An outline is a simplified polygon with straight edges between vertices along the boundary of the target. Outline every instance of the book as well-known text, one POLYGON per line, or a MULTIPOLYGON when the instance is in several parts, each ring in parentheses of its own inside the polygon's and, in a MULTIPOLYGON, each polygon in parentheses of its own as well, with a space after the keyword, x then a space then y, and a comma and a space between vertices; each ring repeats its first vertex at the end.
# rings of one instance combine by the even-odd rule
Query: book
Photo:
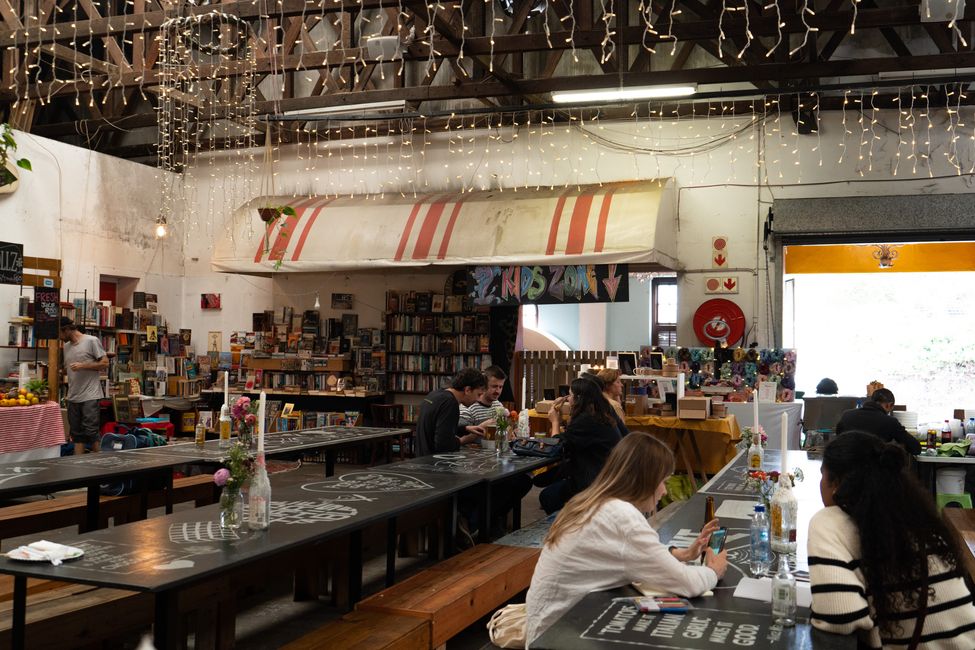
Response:
POLYGON ((436 313, 440 313, 444 311, 445 302, 445 298, 443 294, 434 294, 432 298, 431 305, 431 311, 436 313))
POLYGON ((342 327, 342 337, 353 337, 357 335, 358 323, 358 315, 354 312, 349 314, 343 314, 341 319, 342 327))

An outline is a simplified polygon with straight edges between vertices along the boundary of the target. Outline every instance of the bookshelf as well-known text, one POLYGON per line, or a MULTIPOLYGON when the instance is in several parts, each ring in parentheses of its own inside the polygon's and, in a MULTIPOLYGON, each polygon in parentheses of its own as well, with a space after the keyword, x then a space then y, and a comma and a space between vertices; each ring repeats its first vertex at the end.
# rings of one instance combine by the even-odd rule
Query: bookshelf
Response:
MULTIPOLYGON (((475 310, 467 296, 454 296, 412 291, 403 293, 390 291, 387 295, 386 330, 386 373, 387 389, 391 392, 404 395, 424 395, 444 385, 449 378, 465 367, 484 368, 492 363, 489 352, 490 315, 487 309, 475 310)), ((407 405, 406 418, 409 422, 415 420, 416 411, 407 405)))

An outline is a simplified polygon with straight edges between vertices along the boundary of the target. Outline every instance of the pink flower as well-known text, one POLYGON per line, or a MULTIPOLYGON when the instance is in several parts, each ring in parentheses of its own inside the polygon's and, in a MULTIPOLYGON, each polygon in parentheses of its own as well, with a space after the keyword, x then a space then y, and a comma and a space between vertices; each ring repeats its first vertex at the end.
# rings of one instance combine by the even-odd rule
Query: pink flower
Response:
POLYGON ((257 419, 256 415, 252 413, 247 413, 244 419, 245 423, 249 425, 253 425, 256 423, 257 419))
POLYGON ((225 486, 228 481, 230 477, 230 471, 226 468, 221 468, 214 473, 213 478, 215 484, 219 486, 225 486))
POLYGON ((245 408, 250 404, 250 398, 246 396, 240 396, 236 401, 235 405, 240 407, 245 408))

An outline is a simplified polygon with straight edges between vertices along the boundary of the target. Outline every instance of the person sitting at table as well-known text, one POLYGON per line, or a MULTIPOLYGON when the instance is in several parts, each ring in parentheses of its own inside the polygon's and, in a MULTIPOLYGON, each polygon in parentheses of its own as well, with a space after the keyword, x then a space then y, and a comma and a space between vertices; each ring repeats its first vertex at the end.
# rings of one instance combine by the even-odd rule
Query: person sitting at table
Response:
POLYGON ((867 402, 860 408, 845 411, 837 424, 835 429, 837 434, 841 434, 847 431, 864 431, 875 435, 887 442, 893 441, 898 443, 910 453, 917 456, 921 451, 920 442, 913 436, 909 434, 901 423, 891 415, 895 401, 894 394, 888 389, 882 388, 874 391, 867 402))
POLYGON ((416 455, 420 456, 457 451, 461 445, 479 440, 483 433, 483 428, 476 426, 459 427, 460 405, 468 406, 478 400, 485 390, 486 380, 481 371, 473 368, 464 368, 453 377, 448 387, 435 390, 422 399, 416 424, 416 455))
POLYGON ((815 514, 809 523, 808 552, 812 596, 810 623, 819 629, 842 634, 858 634, 861 648, 975 648, 975 604, 962 576, 962 567, 955 545, 929 494, 907 470, 909 459, 901 447, 869 433, 853 431, 829 441, 823 453, 820 488, 824 508, 815 514))
POLYGON ((827 377, 820 380, 816 387, 816 394, 826 396, 834 396, 838 394, 838 387, 835 381, 827 377))
POLYGON ((690 547, 684 549, 663 545, 647 518, 666 491, 666 480, 674 470, 674 456, 668 447, 646 432, 635 431, 622 440, 612 451, 594 482, 567 503, 548 531, 526 598, 526 647, 590 592, 612 589, 636 582, 651 583, 655 589, 683 597, 696 597, 713 588, 727 570, 727 550, 717 555, 707 546, 711 533, 719 527, 716 519, 708 522, 690 547), (684 564, 699 557, 706 552, 704 566, 684 564))
MULTIPOLYGON (((498 409, 503 409, 507 415, 507 409, 498 401, 508 376, 501 367, 493 365, 483 370, 486 383, 486 390, 472 405, 460 407, 459 426, 465 430, 470 426, 482 427, 496 423, 498 409)), ((496 481, 491 485, 491 538, 502 537, 505 533, 507 516, 532 488, 531 478, 525 474, 516 474, 507 478, 496 481)))
POLYGON ((624 420, 625 414, 621 401, 623 394, 623 386, 619 369, 607 369, 599 370, 596 376, 603 382, 603 394, 620 420, 624 420))
POLYGON ((584 375, 571 382, 569 396, 556 399, 549 413, 552 437, 561 436, 564 447, 564 461, 561 467, 562 477, 543 489, 539 496, 540 504, 547 514, 558 511, 573 496, 588 487, 600 471, 611 450, 623 437, 617 424, 618 419, 604 396, 602 383, 594 375, 584 375), (563 433, 561 431, 561 405, 567 400, 570 405, 570 420, 563 433))

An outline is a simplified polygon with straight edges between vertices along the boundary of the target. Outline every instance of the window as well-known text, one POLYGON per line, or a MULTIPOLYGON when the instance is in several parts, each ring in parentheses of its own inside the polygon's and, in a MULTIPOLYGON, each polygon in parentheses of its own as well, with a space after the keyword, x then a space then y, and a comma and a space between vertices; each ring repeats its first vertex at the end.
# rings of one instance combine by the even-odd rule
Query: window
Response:
POLYGON ((651 302, 651 341, 652 345, 663 347, 677 345, 677 277, 658 277, 653 279, 651 302))

